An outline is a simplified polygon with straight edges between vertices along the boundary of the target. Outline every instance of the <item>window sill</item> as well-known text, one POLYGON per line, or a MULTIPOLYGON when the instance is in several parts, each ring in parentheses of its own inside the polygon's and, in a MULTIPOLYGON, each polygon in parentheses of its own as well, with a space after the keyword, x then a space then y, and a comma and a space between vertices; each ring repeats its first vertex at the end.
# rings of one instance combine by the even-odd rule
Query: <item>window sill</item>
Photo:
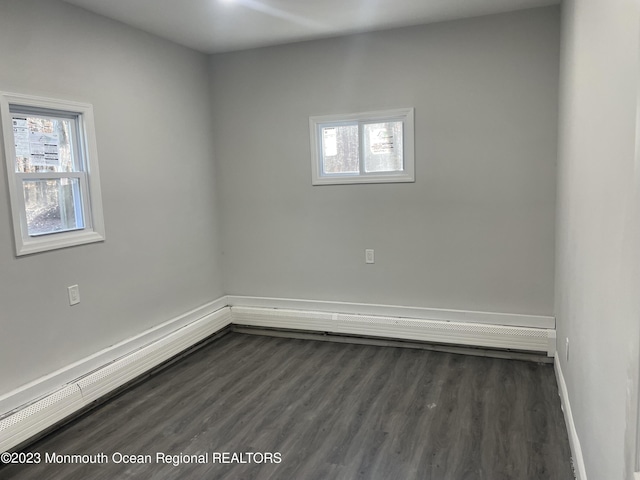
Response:
POLYGON ((366 184, 389 183, 408 183, 415 182, 415 176, 411 174, 407 173, 403 174, 367 175, 358 176, 360 175, 349 176, 339 175, 333 176, 315 176, 312 180, 312 185, 327 185, 350 184, 366 184))
POLYGON ((21 256, 74 246, 104 241, 105 239, 104 235, 95 231, 73 231, 69 232, 47 235, 36 237, 22 242, 22 244, 17 246, 17 256, 21 256))

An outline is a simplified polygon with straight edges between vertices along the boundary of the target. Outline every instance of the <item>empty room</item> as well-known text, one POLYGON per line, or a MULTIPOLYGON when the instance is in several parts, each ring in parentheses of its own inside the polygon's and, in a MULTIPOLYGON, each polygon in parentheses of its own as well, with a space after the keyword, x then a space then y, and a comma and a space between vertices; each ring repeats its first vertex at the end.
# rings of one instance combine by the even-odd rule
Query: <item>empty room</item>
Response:
POLYGON ((640 129, 640 3, 636 0, 325 0, 0 0, 0 479, 219 479, 640 480, 640 129))

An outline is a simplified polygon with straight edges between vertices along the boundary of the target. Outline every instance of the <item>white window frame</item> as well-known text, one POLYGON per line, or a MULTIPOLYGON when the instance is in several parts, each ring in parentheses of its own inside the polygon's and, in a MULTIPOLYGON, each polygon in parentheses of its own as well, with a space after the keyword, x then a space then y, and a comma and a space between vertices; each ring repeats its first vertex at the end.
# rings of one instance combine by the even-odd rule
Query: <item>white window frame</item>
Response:
POLYGON ((392 183, 415 182, 414 139, 414 108, 395 109, 378 111, 331 115, 313 116, 309 117, 312 177, 312 185, 356 184, 361 183, 392 183), (364 145, 363 125, 371 123, 398 122, 403 121, 403 170, 395 172, 384 172, 366 173, 362 167, 364 161, 363 157, 364 145), (327 174, 323 172, 322 138, 321 134, 322 128, 329 126, 350 125, 357 124, 359 129, 359 155, 361 168, 359 173, 335 173, 327 174))
POLYGON ((15 242, 16 256, 20 256, 95 242, 104 241, 105 235, 94 121, 92 104, 12 93, 0 92, 0 115, 4 144, 5 160, 15 242), (45 115, 72 117, 77 127, 77 154, 80 167, 78 172, 54 172, 20 173, 15 171, 16 156, 12 117, 12 109, 27 109, 35 115, 45 115), (41 180, 51 178, 78 178, 81 192, 84 225, 82 229, 29 236, 28 231, 24 193, 22 184, 25 179, 41 180))

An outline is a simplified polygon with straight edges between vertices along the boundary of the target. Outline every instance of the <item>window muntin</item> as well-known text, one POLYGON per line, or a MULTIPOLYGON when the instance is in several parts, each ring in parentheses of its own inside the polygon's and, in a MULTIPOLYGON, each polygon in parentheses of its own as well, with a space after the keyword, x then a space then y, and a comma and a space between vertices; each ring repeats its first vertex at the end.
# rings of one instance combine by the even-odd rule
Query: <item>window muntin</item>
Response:
POLYGON ((0 95, 0 111, 2 120, 10 195, 17 255, 21 255, 103 240, 104 235, 92 109, 91 105, 5 93, 0 95))
POLYGON ((310 124, 312 163, 312 181, 313 185, 347 183, 367 183, 410 182, 414 181, 413 139, 413 108, 342 115, 333 115, 310 117, 310 124))

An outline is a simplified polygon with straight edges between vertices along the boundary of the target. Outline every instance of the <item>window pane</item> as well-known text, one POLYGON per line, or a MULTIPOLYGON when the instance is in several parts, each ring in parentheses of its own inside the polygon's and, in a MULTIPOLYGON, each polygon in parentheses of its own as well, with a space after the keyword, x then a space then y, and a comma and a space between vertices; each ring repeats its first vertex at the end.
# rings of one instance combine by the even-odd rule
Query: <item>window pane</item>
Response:
POLYGON ((51 233, 85 228, 82 216, 82 211, 79 182, 79 178, 60 178, 58 179, 24 180, 23 185, 28 231, 28 236, 34 236, 51 233))
POLYGON ((358 155, 359 145, 358 124, 354 125, 349 125, 326 127, 321 127, 322 145, 322 169, 324 174, 355 174, 359 173, 359 157, 358 155))
POLYGON ((16 156, 15 171, 19 173, 58 172, 75 172, 80 171, 73 150, 73 140, 75 120, 61 118, 14 113, 12 115, 16 156))
POLYGON ((377 172, 391 172, 403 170, 403 121, 367 124, 364 125, 364 169, 366 173, 377 172))

